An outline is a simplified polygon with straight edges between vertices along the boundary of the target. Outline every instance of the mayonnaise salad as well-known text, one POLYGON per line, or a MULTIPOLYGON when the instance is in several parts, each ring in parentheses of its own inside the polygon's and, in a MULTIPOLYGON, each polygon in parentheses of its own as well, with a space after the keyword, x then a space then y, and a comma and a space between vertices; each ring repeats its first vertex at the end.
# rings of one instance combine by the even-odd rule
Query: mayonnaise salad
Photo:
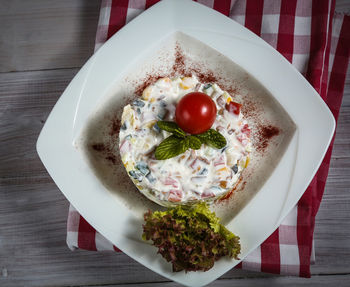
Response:
POLYGON ((200 200, 212 200, 222 197, 232 190, 240 177, 242 171, 247 167, 252 146, 250 136, 250 129, 240 110, 240 104, 235 104, 234 112, 230 107, 234 102, 229 94, 214 83, 200 83, 194 75, 192 77, 162 78, 152 85, 148 86, 143 92, 142 97, 124 107, 119 136, 119 148, 122 161, 131 179, 137 187, 145 196, 163 206, 172 206, 178 204, 194 203, 200 200), (215 103, 217 108, 216 118, 211 128, 217 130, 225 137, 227 144, 223 149, 217 149, 204 144, 197 150, 189 150, 175 157, 164 160, 155 160, 154 149, 166 138, 172 134, 159 129, 156 123, 161 120, 175 121, 175 115, 176 105, 183 96, 194 91, 202 92, 210 96, 215 103))

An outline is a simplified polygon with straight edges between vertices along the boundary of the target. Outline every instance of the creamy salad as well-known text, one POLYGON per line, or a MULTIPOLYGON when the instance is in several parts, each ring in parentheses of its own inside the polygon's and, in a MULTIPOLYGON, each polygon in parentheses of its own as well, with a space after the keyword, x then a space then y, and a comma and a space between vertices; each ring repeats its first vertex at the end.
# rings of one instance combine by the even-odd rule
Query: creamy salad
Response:
POLYGON ((234 188, 242 172, 249 162, 249 155, 252 148, 249 127, 240 110, 240 104, 234 102, 229 94, 214 83, 200 83, 196 76, 191 77, 161 78, 154 84, 147 87, 143 92, 142 97, 136 100, 131 104, 124 107, 119 138, 119 147, 122 161, 131 179, 142 193, 150 199, 164 206, 169 206, 196 202, 200 200, 212 200, 222 197, 234 188), (221 133, 227 141, 227 145, 221 149, 217 149, 202 143, 200 150, 189 149, 180 155, 164 160, 156 160, 154 153, 155 149, 163 140, 172 134, 158 128, 157 121, 163 120, 175 122, 175 115, 176 105, 184 95, 196 91, 209 95, 216 105, 217 111, 215 120, 211 128, 221 133))

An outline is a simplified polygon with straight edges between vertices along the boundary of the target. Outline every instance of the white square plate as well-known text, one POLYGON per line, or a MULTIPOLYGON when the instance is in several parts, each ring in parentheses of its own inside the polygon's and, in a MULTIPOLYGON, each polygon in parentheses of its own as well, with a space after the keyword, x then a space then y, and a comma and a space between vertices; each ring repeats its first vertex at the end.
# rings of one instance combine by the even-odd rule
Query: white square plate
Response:
MULTIPOLYGON (((328 108, 317 93, 296 69, 264 41, 237 23, 213 10, 191 1, 177 1, 165 0, 147 10, 117 33, 91 57, 71 82, 53 109, 41 132, 37 144, 37 151, 48 172, 65 196, 91 225, 125 253, 150 269, 172 280, 188 286, 201 286, 211 282, 238 264, 238 260, 221 259, 207 272, 172 273, 170 264, 157 254, 155 248, 141 240, 142 228, 142 214, 148 208, 157 208, 146 199, 134 201, 122 193, 131 186, 118 181, 127 176, 123 168, 108 175, 108 165, 94 158, 87 146, 99 136, 96 120, 104 113, 110 113, 106 107, 113 106, 119 111, 133 91, 135 80, 155 71, 166 74, 171 67, 170 63, 174 60, 174 49, 178 44, 190 59, 207 59, 206 65, 226 77, 227 81, 241 82, 243 99, 248 98, 261 104, 264 110, 262 118, 281 123, 282 134, 261 158, 251 165, 255 176, 250 176, 242 196, 233 197, 232 201, 240 204, 228 204, 219 215, 229 229, 240 236, 242 246, 241 259, 258 246, 274 231, 303 194, 318 168, 331 140, 335 126, 334 118, 328 108), (115 179, 113 187, 106 182, 105 175, 115 179), (228 211, 232 216, 226 216, 228 211)), ((258 123, 250 119, 253 127, 258 123)))

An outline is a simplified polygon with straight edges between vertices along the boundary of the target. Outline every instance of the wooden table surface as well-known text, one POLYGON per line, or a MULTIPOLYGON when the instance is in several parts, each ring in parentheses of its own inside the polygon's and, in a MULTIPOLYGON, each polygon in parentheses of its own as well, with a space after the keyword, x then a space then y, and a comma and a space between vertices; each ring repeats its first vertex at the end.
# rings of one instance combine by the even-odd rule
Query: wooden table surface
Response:
MULTIPOLYGON (((50 177, 39 159, 35 149, 35 144, 40 131, 50 111, 70 81, 93 52, 94 42, 99 12, 99 0, 68 0, 52 1, 36 0, 16 1, 0 0, 0 266, 0 286, 114 286, 118 285, 139 286, 178 286, 144 267, 122 253, 107 253, 80 251, 70 252, 65 243, 67 214, 69 204, 50 177)), ((325 194, 316 220, 315 237, 316 264, 312 266, 313 277, 309 279, 279 276, 239 270, 231 270, 209 286, 276 286, 281 285, 294 286, 298 285, 319 286, 350 286, 350 112, 350 79, 348 75, 325 194)), ((337 1, 337 11, 350 12, 350 0, 337 1)))

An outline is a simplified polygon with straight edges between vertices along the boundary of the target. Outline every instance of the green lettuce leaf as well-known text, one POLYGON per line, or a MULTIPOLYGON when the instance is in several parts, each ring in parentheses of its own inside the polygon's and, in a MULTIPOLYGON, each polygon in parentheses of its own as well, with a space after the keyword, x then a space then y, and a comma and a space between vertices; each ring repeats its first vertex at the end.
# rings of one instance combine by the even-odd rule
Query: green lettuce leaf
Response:
POLYGON ((169 262, 171 262, 175 272, 183 270, 188 271, 206 271, 213 267, 214 263, 222 257, 227 256, 237 259, 240 252, 240 246, 239 237, 235 235, 222 225, 218 217, 211 211, 206 203, 202 202, 192 206, 179 206, 163 211, 148 212, 144 214, 145 223, 143 226, 143 233, 142 238, 145 240, 151 240, 154 246, 158 247, 158 252, 169 262))

